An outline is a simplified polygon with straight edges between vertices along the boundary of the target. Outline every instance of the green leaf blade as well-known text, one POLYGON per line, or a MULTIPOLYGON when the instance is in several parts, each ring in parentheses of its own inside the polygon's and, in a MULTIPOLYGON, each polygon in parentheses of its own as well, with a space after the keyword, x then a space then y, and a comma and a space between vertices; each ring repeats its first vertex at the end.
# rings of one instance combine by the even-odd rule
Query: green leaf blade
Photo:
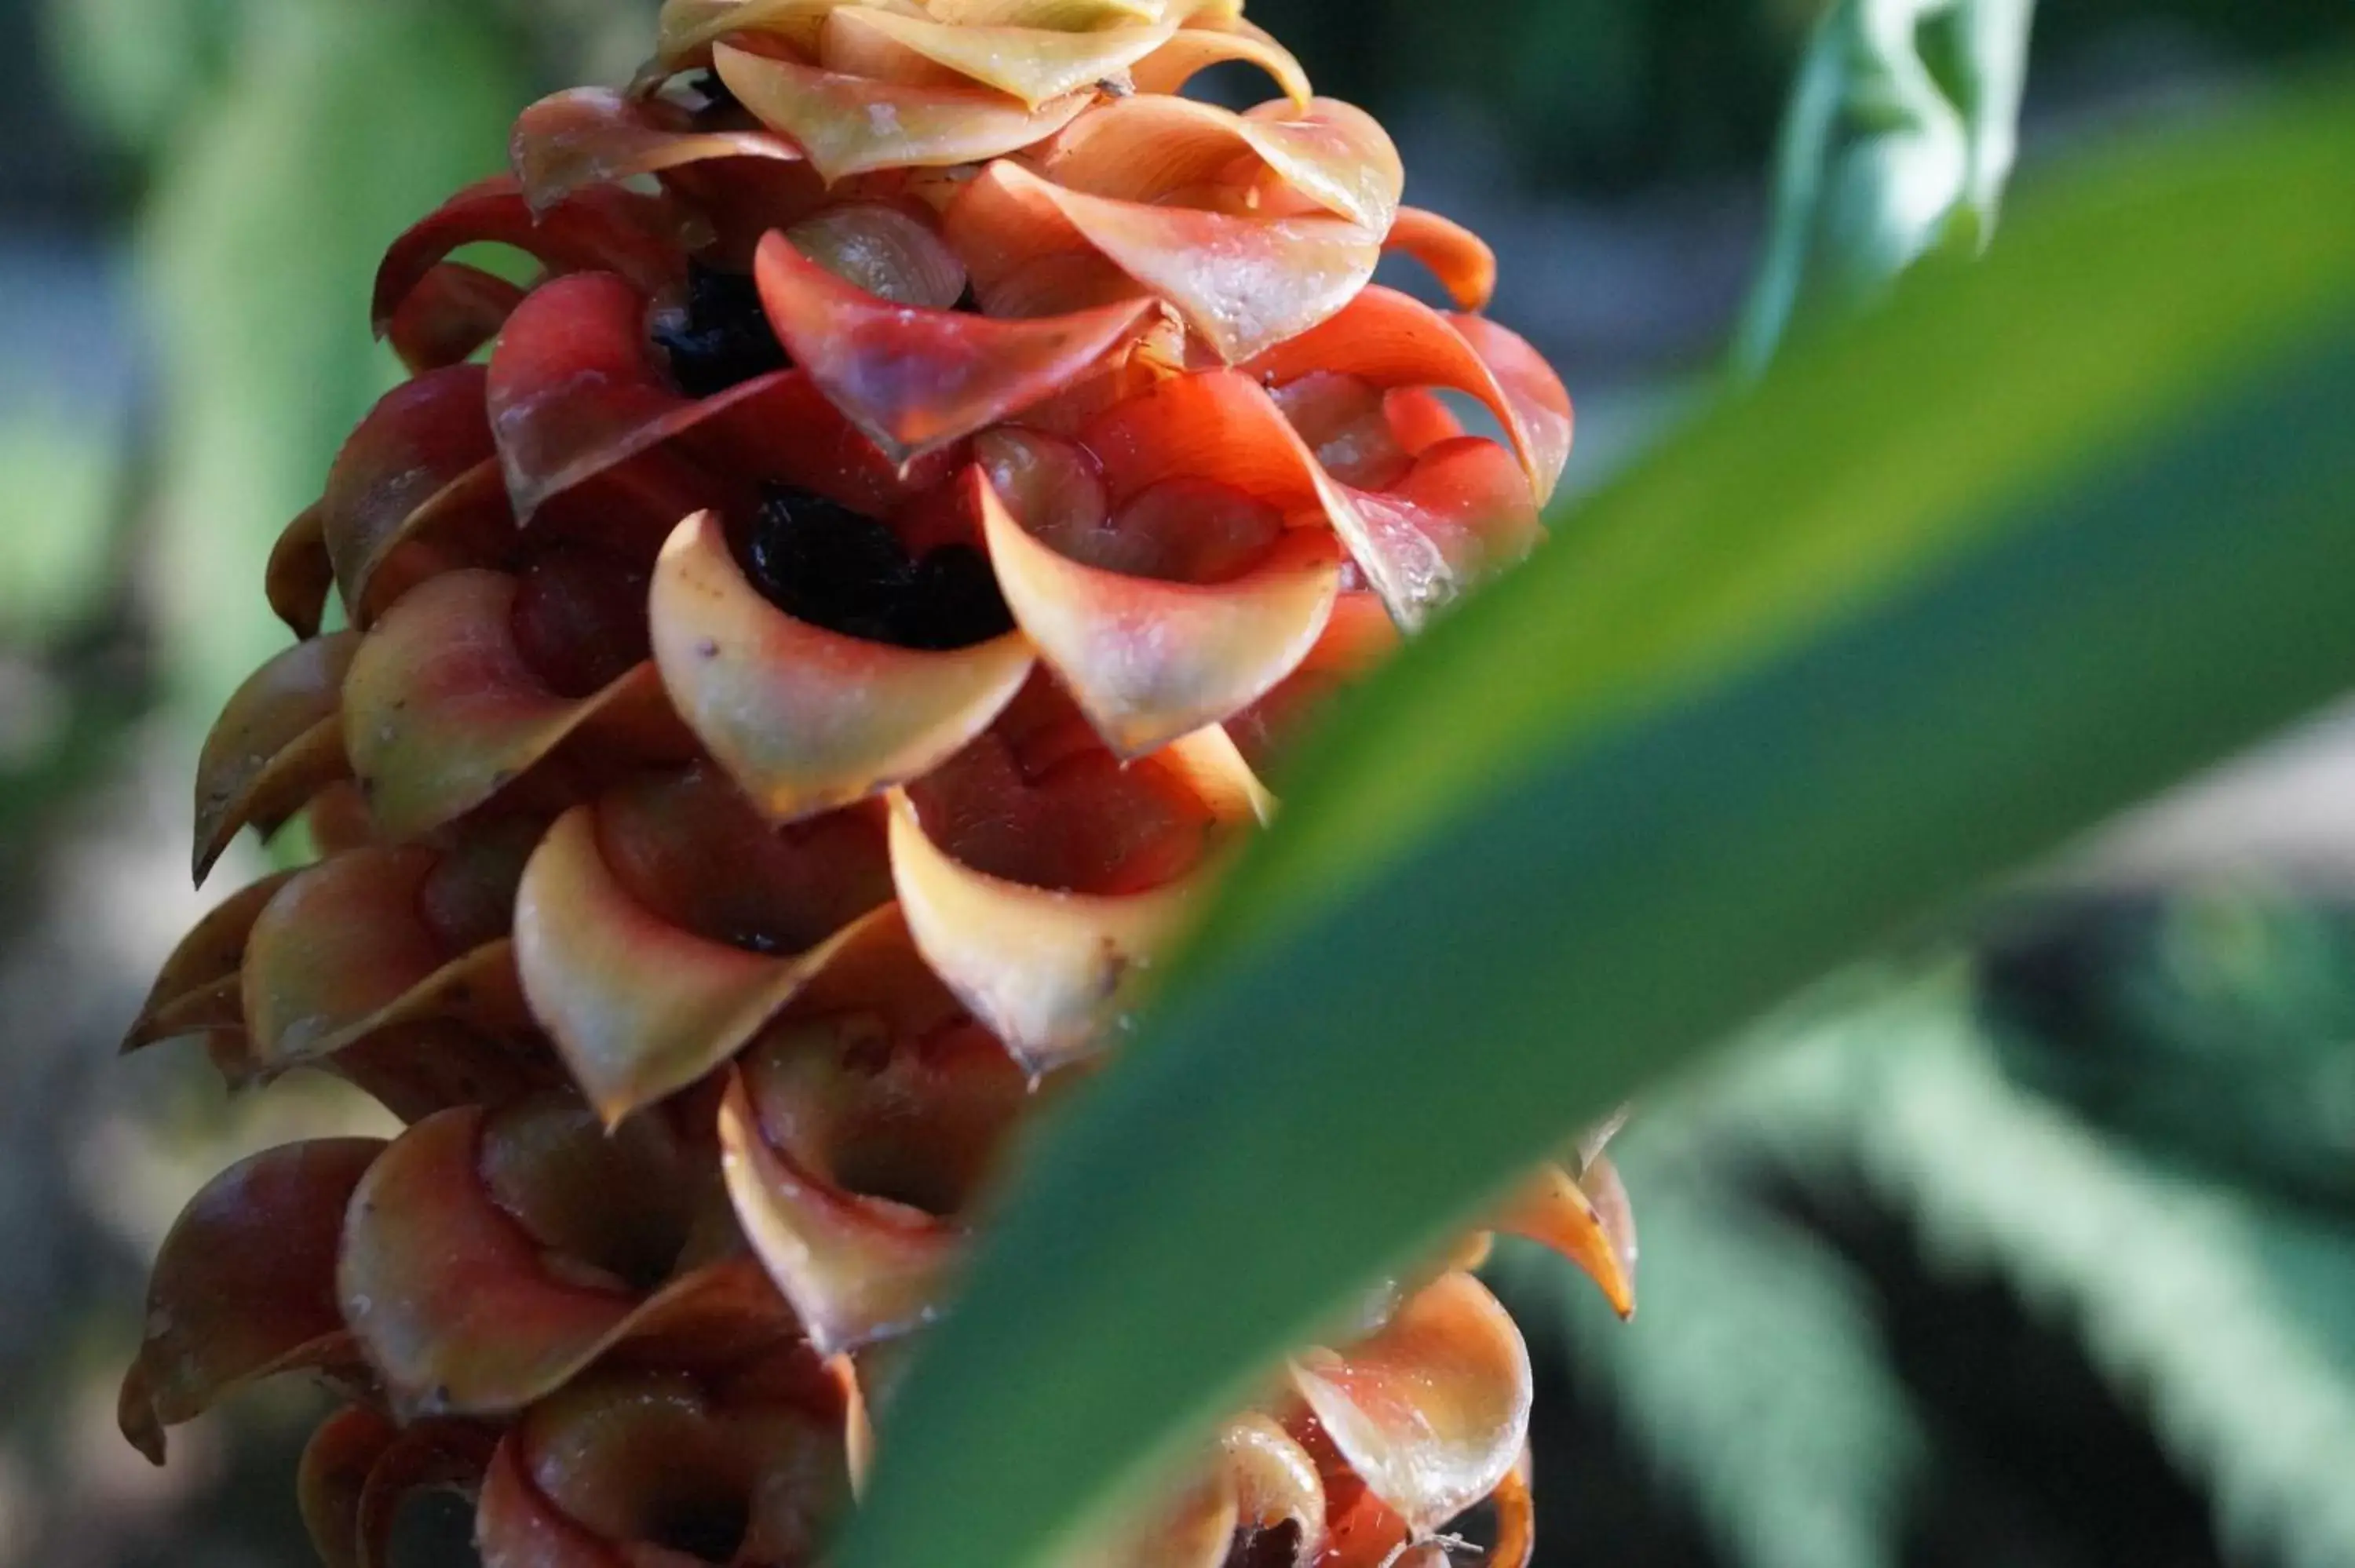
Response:
POLYGON ((2354 575, 2355 213, 2340 167, 2355 119, 2340 105, 2114 170, 2060 209, 2024 207, 1990 267, 1914 288, 1868 331, 1820 348, 1569 524, 1567 537, 1408 654, 1341 716, 1292 783, 1286 819, 1234 877, 1220 915, 1173 971, 1148 1026, 1042 1150, 891 1419, 879 1468, 841 1560, 851 1568, 1045 1563, 1169 1459, 1348 1290, 1439 1237, 1564 1134, 1798 985, 1979 882, 2355 681, 2354 575))

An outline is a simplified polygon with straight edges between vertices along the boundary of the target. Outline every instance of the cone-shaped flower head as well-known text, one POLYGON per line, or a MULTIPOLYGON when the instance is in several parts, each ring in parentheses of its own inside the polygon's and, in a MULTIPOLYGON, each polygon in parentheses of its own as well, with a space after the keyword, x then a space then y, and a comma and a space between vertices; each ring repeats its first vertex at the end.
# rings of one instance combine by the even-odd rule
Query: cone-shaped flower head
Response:
MULTIPOLYGON (((301 1368, 344 1393, 301 1472, 304 1514, 330 1564, 376 1562, 401 1499, 421 1487, 467 1491, 492 1568, 701 1561, 788 1568, 813 1562, 890 1426, 896 1370, 948 1298, 1010 1146, 1120 1036, 1139 982, 1236 845, 1277 809, 1262 776, 1305 716, 1464 588, 1526 550, 1569 449, 1570 403, 1540 355, 1485 315, 1494 259, 1462 228, 1403 206, 1398 155, 1369 115, 1315 94, 1295 58, 1218 0, 669 0, 652 61, 628 90, 562 92, 522 114, 508 174, 464 190, 393 244, 377 281, 375 320, 413 374, 362 422, 269 563, 267 597, 299 639, 237 693, 203 753, 196 794, 200 874, 241 830, 305 821, 320 858, 230 895, 166 964, 130 1043, 197 1035, 233 1084, 308 1068, 347 1078, 406 1126, 395 1139, 303 1143, 236 1166, 197 1199, 164 1246, 122 1418, 143 1449, 250 1379, 301 1368), (1198 72, 1239 62, 1271 83, 1270 101, 1241 113, 1182 96, 1198 72), (1455 312, 1369 281, 1385 249, 1423 262, 1455 312), (522 252, 522 287, 453 257, 482 244, 522 252)), ((1499 1561, 1526 1555, 1529 1364, 1518 1333, 1472 1275, 1483 1237, 1378 1293, 1332 1346, 1304 1351, 1177 1489, 1087 1561, 1351 1568, 1444 1556, 1450 1521, 1494 1498, 1499 1561)), ((1610 1165, 1594 1151, 1539 1173, 1496 1223, 1563 1250, 1630 1309, 1633 1233, 1610 1165)))

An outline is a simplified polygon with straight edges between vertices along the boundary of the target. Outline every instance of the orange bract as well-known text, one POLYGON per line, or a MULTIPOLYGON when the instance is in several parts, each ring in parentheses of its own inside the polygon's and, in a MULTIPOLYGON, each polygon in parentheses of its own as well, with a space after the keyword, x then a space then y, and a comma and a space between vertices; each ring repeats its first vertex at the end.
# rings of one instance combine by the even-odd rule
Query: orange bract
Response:
MULTIPOLYGON (((1278 807, 1262 775, 1307 715, 1466 588, 1530 548, 1570 447, 1570 400, 1537 352, 1502 327, 1369 283, 1385 249, 1421 259, 1463 313, 1486 307, 1496 258, 1465 229, 1406 207, 1399 154, 1371 116, 1314 93, 1298 62, 1222 0, 667 0, 653 60, 626 90, 575 89, 530 107, 514 128, 511 175, 464 190, 392 245, 372 314, 414 376, 370 411, 271 556, 267 598, 298 639, 231 699, 197 768, 198 874, 244 829, 306 821, 321 858, 232 894, 166 962, 125 1044, 197 1036, 234 1082, 310 1069, 346 1076, 408 1124, 397 1139, 302 1144, 250 1160, 205 1190, 163 1248, 122 1421, 142 1448, 250 1378, 304 1368, 346 1396, 304 1457, 303 1515, 331 1565, 378 1561, 401 1501, 428 1487, 472 1493, 491 1568, 584 1568, 698 1560, 780 1568, 813 1564, 880 1443, 910 1346, 947 1304, 1000 1178, 1041 1108, 1120 1042, 1156 969, 1241 845, 1278 807), (1241 113, 1177 95, 1199 70, 1231 60, 1264 70, 1279 97, 1241 113), (522 252, 520 270, 453 258, 480 245, 522 252)), ((1452 1520, 1493 1498, 1506 1568, 1527 1558, 1529 1361, 1511 1323, 1469 1275, 1477 1233, 1290 1363, 1172 1488, 1072 1554, 1074 1565, 1441 1563, 1452 1520)), ((1593 1149, 1535 1176, 1494 1222, 1565 1253, 1630 1311, 1635 1244, 1617 1176, 1593 1149)))

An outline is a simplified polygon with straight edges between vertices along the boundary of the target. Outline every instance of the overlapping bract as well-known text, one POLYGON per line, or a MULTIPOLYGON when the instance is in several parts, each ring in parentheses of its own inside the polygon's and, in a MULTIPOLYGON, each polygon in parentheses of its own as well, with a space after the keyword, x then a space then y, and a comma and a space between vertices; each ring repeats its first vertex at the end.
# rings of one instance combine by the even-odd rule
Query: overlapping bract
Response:
MULTIPOLYGON (((1303 717, 1466 585, 1527 549, 1569 448, 1569 400, 1537 355, 1502 328, 1369 283, 1385 248, 1421 259, 1465 313, 1487 304, 1495 260, 1463 229, 1400 204, 1403 173, 1377 123, 1314 92, 1293 57, 1216 0, 669 0, 655 59, 629 90, 559 93, 518 121, 511 175, 470 187, 394 244, 378 281, 374 319, 414 374, 365 420, 270 561, 269 600, 301 640, 238 693, 202 756, 197 794, 200 874, 242 828, 306 822, 321 857, 230 896, 165 965, 130 1044, 197 1034, 234 1084, 308 1069, 348 1077, 408 1125, 397 1139, 295 1145, 234 1169, 200 1196, 164 1249, 123 1421, 142 1447, 252 1377, 310 1369, 351 1402, 318 1431, 300 1478, 304 1515, 329 1563, 381 1562, 394 1510, 420 1487, 469 1491, 492 1565, 810 1562, 889 1428, 897 1371, 947 1296, 997 1176, 1041 1105, 1092 1069, 1231 849, 1276 810, 1263 775, 1303 717), (1203 68, 1238 60, 1266 73, 1280 96, 1243 114, 1175 96, 1203 68), (520 249, 536 270, 523 285, 453 257, 481 243, 520 249)), ((1529 1366, 1517 1332, 1471 1274, 1478 1239, 1369 1298, 1359 1323, 1284 1369, 1176 1492, 1084 1554, 1090 1563, 1380 1565, 1493 1497, 1500 1562, 1526 1557, 1529 1366)), ((1538 1174, 1495 1223, 1563 1250, 1631 1310, 1634 1239, 1616 1178, 1595 1151, 1538 1174)))

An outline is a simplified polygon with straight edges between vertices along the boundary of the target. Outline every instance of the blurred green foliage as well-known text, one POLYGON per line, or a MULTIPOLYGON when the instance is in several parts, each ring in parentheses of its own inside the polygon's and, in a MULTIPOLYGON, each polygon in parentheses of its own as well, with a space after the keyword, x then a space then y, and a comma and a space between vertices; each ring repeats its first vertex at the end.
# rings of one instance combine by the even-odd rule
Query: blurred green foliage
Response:
POLYGON ((1734 369, 1747 380, 1762 375, 1801 308, 1849 312, 1865 304, 1926 253, 1945 246, 1967 254, 1989 243, 2014 160, 2034 0, 1845 0, 1824 13, 1800 64, 1777 149, 1774 209, 1754 288, 1734 335, 1734 369))
POLYGON ((228 72, 246 18, 255 8, 248 0, 76 0, 49 5, 44 13, 46 56, 63 92, 87 122, 123 153, 133 157, 165 142, 190 116, 201 114, 216 85, 228 72))
MULTIPOLYGON (((1710 175, 1753 179, 1782 114, 1794 69, 1828 0, 1486 0, 1476 5, 1433 5, 1431 0, 1251 0, 1250 16, 1280 35, 1310 67, 1319 89, 1393 112, 1414 101, 1454 97, 1493 116, 1531 186, 1627 194, 1668 178, 1710 175)), ((2096 56, 2126 37, 2170 40, 2228 63, 2257 64, 2329 52, 2355 39, 2355 10, 2337 0, 2072 0, 2046 8, 2038 42, 2047 62, 2062 64, 2096 56)))
POLYGON ((0 471, 11 481, 0 489, 0 645, 30 645, 52 642, 94 612, 120 564, 111 547, 115 536, 110 521, 118 505, 113 443, 79 423, 30 412, 0 426, 0 471))
POLYGON ((285 639, 282 629, 249 612, 264 560, 281 527, 317 496, 322 476, 349 429, 399 375, 390 355, 369 341, 364 313, 378 260, 392 238, 457 187, 496 170, 506 125, 526 86, 474 5, 420 0, 395 5, 351 5, 344 0, 270 0, 241 29, 218 91, 165 149, 139 236, 144 291, 159 350, 163 417, 157 479, 159 563, 172 676, 197 712, 208 712, 285 639))
POLYGON ((1987 959, 2003 1016, 2019 1026, 2004 1062, 2010 1073, 2104 1129, 2152 1148, 2222 1182, 2284 1202, 2355 1214, 2355 913, 2254 890, 2222 888, 2164 904, 2049 908, 1992 947, 1987 959))
MULTIPOLYGON (((1645 1107, 1620 1152, 1644 1208, 1646 1306, 1630 1329, 1609 1325, 1585 1284, 1544 1255, 1515 1250, 1495 1270, 1499 1287, 1538 1334, 1572 1355, 1589 1389, 1711 1528, 1722 1561, 1748 1567, 1899 1561, 1950 1457, 1923 1436, 1955 1432, 1955 1383, 2016 1404, 2020 1426, 2067 1422, 2070 1390, 2013 1378, 2015 1347, 1993 1337, 1942 1343, 1935 1353, 1964 1358, 1934 1383, 1902 1369, 1922 1359, 1885 1319, 1894 1284, 1859 1266, 1852 1224, 1826 1218, 1859 1203, 1900 1224, 1928 1259, 1932 1289, 1998 1285, 2033 1332, 2070 1341, 2181 1473, 2212 1501, 2220 1544, 2178 1541, 2173 1560, 2339 1568, 2355 1562, 2355 1501, 2343 1484, 2355 1437, 2355 1195, 2291 1194, 2243 1161, 2216 1161, 2215 1120, 2236 1123, 2234 1144, 2292 1170, 2350 1170, 2344 1093, 2328 1117, 2284 1094, 2265 1059, 2350 1062, 2347 996, 2355 980, 2355 911, 2255 887, 2109 900, 2045 912, 1972 961, 1861 983, 1757 1042, 1721 1075, 1645 1107), (2124 1069, 2126 1059, 2149 1116, 2074 1090, 2124 1069), (2243 1075, 2222 1080, 2198 1059, 2243 1044, 2243 1075), (1708 1224, 1686 1217, 1693 1191, 1708 1192, 1708 1224), (2204 1095, 2208 1126, 2180 1112, 2204 1095)), ((2094 1492, 2074 1506, 2121 1550, 2159 1499, 2094 1492)))
POLYGON ((1425 0, 1373 0, 1338 6, 1317 0, 1257 0, 1250 12, 1308 64, 1320 90, 1384 107, 1450 96, 1486 107, 1508 127, 1524 175, 1538 183, 1628 189, 1673 175, 1753 166, 1785 94, 1788 62, 1811 15, 1810 0, 1684 0, 1673 5, 1626 4, 1624 0, 1500 0, 1476 5, 1436 5, 1425 0))
POLYGON ((501 167, 507 123, 533 90, 562 76, 623 70, 651 9, 637 0, 515 0, 495 6, 453 0, 57 0, 44 11, 46 51, 64 99, 104 141, 133 193, 138 312, 155 354, 154 419, 133 450, 85 435, 63 442, 29 421, 7 439, 34 479, 20 504, 55 491, 67 503, 87 503, 91 475, 109 465, 142 477, 136 494, 118 485, 104 512, 85 506, 82 524, 14 530, 1 640, 22 644, 56 630, 108 553, 126 567, 125 531, 139 535, 136 570, 163 648, 164 694, 191 726, 203 724, 235 683, 283 640, 253 590, 277 531, 312 499, 343 436, 399 373, 392 356, 369 342, 365 317, 370 280, 386 243, 453 189, 501 167))

